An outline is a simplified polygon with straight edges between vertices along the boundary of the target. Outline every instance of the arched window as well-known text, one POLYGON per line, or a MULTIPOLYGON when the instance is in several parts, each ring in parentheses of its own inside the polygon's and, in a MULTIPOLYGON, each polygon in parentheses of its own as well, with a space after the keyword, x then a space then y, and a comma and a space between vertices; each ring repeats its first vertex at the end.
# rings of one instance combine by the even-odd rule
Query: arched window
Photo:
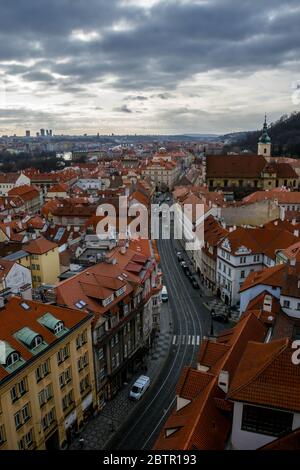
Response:
POLYGON ((39 335, 35 337, 32 342, 31 348, 34 349, 41 345, 43 343, 43 339, 42 336, 39 335))
POLYGON ((13 365, 15 363, 19 361, 20 357, 19 353, 15 351, 16 352, 13 352, 7 357, 6 364, 9 367, 13 365))

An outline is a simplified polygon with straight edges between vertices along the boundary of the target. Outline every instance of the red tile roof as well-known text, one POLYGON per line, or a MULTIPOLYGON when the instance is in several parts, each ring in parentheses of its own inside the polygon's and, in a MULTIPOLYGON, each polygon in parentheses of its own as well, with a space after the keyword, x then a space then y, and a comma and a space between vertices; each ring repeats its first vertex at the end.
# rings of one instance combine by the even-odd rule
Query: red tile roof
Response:
MULTIPOLYGON (((182 392, 186 398, 193 400, 178 411, 174 410, 168 419, 155 445, 153 450, 223 450, 231 428, 230 406, 224 406, 225 393, 218 387, 218 378, 221 370, 229 371, 229 378, 233 375, 249 340, 262 341, 268 329, 252 314, 244 318, 232 329, 226 331, 217 337, 216 341, 222 344, 224 355, 215 363, 215 356, 212 361, 215 365, 207 372, 184 369, 179 382, 177 392, 180 397, 182 392), (177 430, 167 437, 166 433, 168 431, 177 430), (205 380, 204 375, 209 375, 205 380), (196 389, 199 384, 199 390, 196 389)), ((205 347, 203 347, 202 356, 203 356, 205 347)))
MULTIPOLYGON (((28 300, 25 301, 18 297, 12 297, 1 310, 0 315, 0 340, 5 341, 15 350, 19 352, 24 360, 27 361, 34 358, 34 354, 21 342, 14 337, 15 333, 25 327, 32 329, 35 333, 40 334, 49 346, 57 340, 57 336, 51 331, 40 323, 37 320, 47 313, 51 313, 56 318, 64 322, 66 328, 70 329, 91 317, 86 312, 59 307, 28 300), (23 301, 30 307, 26 311, 21 305, 23 301)), ((0 381, 11 374, 0 364, 0 381)))
POLYGON ((55 243, 51 242, 46 239, 42 237, 41 237, 31 241, 28 244, 24 245, 24 250, 31 254, 35 254, 39 255, 44 254, 58 247, 59 246, 55 243))
POLYGON ((272 407, 296 412, 300 412, 300 369, 298 365, 294 365, 292 361, 292 355, 296 351, 289 346, 289 339, 284 338, 267 343, 263 343, 249 342, 236 371, 228 393, 228 398, 234 401, 239 401, 272 407))

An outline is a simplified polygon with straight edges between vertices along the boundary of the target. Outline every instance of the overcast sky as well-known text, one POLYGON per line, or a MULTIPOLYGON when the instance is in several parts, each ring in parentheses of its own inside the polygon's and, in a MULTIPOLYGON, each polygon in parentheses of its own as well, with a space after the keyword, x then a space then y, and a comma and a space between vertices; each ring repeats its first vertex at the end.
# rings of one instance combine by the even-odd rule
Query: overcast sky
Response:
POLYGON ((219 133, 260 128, 265 111, 271 121, 300 107, 292 98, 293 90, 300 78, 300 0, 28 0, 2 1, 0 8, 0 134, 11 133, 23 134, 27 128, 34 132, 42 127, 53 129, 55 133, 155 133, 219 133))

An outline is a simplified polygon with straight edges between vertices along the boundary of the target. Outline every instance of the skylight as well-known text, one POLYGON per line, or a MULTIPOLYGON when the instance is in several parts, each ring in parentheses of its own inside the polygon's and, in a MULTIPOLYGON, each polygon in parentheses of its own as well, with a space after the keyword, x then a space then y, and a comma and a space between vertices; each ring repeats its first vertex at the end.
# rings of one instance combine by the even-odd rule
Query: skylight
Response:
POLYGON ((74 305, 78 308, 81 309, 85 307, 86 305, 87 307, 87 303, 83 300, 78 300, 76 304, 74 305))
POLYGON ((26 309, 26 311, 30 309, 30 307, 26 302, 22 302, 20 305, 25 311, 26 309))

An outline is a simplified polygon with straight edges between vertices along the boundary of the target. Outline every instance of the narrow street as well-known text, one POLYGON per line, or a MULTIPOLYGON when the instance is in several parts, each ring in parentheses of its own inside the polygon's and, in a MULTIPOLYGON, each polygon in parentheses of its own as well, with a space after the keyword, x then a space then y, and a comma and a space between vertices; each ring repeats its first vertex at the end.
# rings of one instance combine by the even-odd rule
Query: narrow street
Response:
MULTIPOLYGON (((205 298, 200 295, 201 291, 193 288, 190 281, 184 273, 176 257, 176 251, 181 248, 176 240, 158 240, 158 246, 161 258, 161 267, 163 274, 163 284, 167 286, 169 297, 169 306, 171 313, 172 323, 170 327, 172 331, 171 346, 166 361, 157 379, 149 391, 138 404, 128 419, 110 442, 108 448, 121 450, 140 449, 151 449, 163 425, 175 404, 175 390, 183 367, 196 364, 200 344, 203 337, 209 334, 211 326, 210 313, 204 305, 205 298)), ((214 332, 217 333, 231 325, 214 322, 214 332)))

